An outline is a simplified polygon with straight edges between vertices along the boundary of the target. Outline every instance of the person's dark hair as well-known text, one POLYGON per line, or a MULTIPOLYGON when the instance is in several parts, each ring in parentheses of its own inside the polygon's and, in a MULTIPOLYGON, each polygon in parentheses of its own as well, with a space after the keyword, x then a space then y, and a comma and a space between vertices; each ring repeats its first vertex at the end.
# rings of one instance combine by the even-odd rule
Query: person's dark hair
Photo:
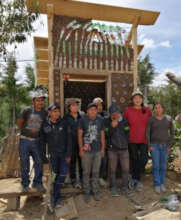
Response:
POLYGON ((164 110, 164 105, 160 102, 155 102, 153 105, 153 109, 154 109, 156 105, 161 105, 164 110))
POLYGON ((142 114, 145 114, 146 113, 146 109, 144 108, 144 104, 143 103, 141 104, 142 110, 142 114))

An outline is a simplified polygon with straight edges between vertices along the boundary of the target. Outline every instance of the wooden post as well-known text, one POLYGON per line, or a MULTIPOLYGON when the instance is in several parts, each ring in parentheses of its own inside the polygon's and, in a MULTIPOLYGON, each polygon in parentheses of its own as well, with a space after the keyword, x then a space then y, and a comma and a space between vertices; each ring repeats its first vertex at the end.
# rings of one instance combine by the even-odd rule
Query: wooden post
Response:
POLYGON ((53 27, 54 8, 53 4, 47 4, 48 23, 48 56, 49 66, 48 83, 49 99, 49 104, 52 104, 54 101, 54 76, 53 59, 53 45, 52 43, 53 39, 52 35, 53 35, 52 31, 53 27))
POLYGON ((134 26, 132 32, 133 47, 134 53, 134 57, 133 61, 134 65, 133 72, 133 77, 134 91, 137 87, 138 75, 138 66, 137 53, 138 55, 137 48, 137 26, 134 26))
POLYGON ((61 114, 62 118, 64 114, 64 77, 63 72, 60 72, 60 100, 61 114))
POLYGON ((111 77, 112 79, 112 75, 113 74, 109 73, 107 79, 107 110, 112 103, 112 81, 111 77))

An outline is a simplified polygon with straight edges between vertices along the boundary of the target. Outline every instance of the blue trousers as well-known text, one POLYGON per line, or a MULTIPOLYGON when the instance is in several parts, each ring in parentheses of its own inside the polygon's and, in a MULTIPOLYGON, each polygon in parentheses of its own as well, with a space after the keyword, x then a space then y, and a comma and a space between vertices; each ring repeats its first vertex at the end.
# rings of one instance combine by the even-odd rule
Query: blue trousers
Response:
POLYGON ((168 152, 166 151, 166 147, 163 145, 155 144, 150 145, 155 149, 153 150, 155 151, 151 152, 153 167, 153 174, 154 182, 155 186, 159 186, 165 183, 166 168, 167 166, 168 152))
POLYGON ((30 182, 29 178, 30 166, 30 156, 32 156, 34 164, 35 176, 34 175, 33 185, 37 185, 42 184, 42 161, 40 156, 39 147, 39 141, 32 141, 24 139, 21 138, 20 141, 19 149, 20 163, 21 169, 22 185, 25 187, 29 186, 30 182))
POLYGON ((55 203, 55 205, 57 201, 61 200, 61 189, 64 183, 66 177, 68 173, 69 165, 66 161, 65 159, 65 155, 61 155, 51 154, 50 157, 50 161, 52 169, 52 170, 56 175, 53 185, 53 198, 55 203))

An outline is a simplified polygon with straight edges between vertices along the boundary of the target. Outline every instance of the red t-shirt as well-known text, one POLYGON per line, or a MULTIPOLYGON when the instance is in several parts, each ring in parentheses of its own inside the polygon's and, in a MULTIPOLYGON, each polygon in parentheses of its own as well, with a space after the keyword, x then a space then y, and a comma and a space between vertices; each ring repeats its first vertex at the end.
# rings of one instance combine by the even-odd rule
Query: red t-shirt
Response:
POLYGON ((124 115, 128 122, 130 129, 130 133, 129 142, 132 143, 147 143, 146 136, 146 129, 147 123, 149 118, 152 114, 151 110, 147 107, 144 106, 143 109, 145 109, 146 113, 143 114, 142 111, 142 109, 136 109, 132 106, 130 107, 129 107, 125 110, 124 115))

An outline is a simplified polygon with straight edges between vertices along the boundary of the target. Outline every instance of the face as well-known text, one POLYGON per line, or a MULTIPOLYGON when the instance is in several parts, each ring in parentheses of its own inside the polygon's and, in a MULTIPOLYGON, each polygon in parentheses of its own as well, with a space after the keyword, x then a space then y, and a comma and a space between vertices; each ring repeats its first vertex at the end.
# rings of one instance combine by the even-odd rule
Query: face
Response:
POLYGON ((138 95, 135 95, 133 98, 133 105, 136 106, 141 106, 142 102, 143 104, 143 100, 142 96, 138 95))
POLYGON ((44 98, 42 97, 38 97, 40 98, 34 98, 32 102, 34 106, 35 110, 41 110, 44 106, 44 98))
POLYGON ((79 108, 79 107, 78 103, 74 103, 72 104, 71 104, 69 108, 70 112, 75 113, 77 113, 79 108))
POLYGON ((99 113, 103 111, 103 106, 102 102, 98 102, 97 105, 97 109, 99 113))
POLYGON ((96 118, 98 111, 96 107, 92 107, 87 110, 88 116, 90 118, 96 118))
POLYGON ((60 116, 60 109, 53 109, 55 110, 48 111, 48 113, 49 115, 52 120, 57 120, 60 116))
POLYGON ((119 113, 117 112, 111 115, 112 120, 118 120, 119 118, 119 113))
POLYGON ((154 107, 154 111, 156 115, 162 115, 164 110, 161 104, 156 104, 154 107))

